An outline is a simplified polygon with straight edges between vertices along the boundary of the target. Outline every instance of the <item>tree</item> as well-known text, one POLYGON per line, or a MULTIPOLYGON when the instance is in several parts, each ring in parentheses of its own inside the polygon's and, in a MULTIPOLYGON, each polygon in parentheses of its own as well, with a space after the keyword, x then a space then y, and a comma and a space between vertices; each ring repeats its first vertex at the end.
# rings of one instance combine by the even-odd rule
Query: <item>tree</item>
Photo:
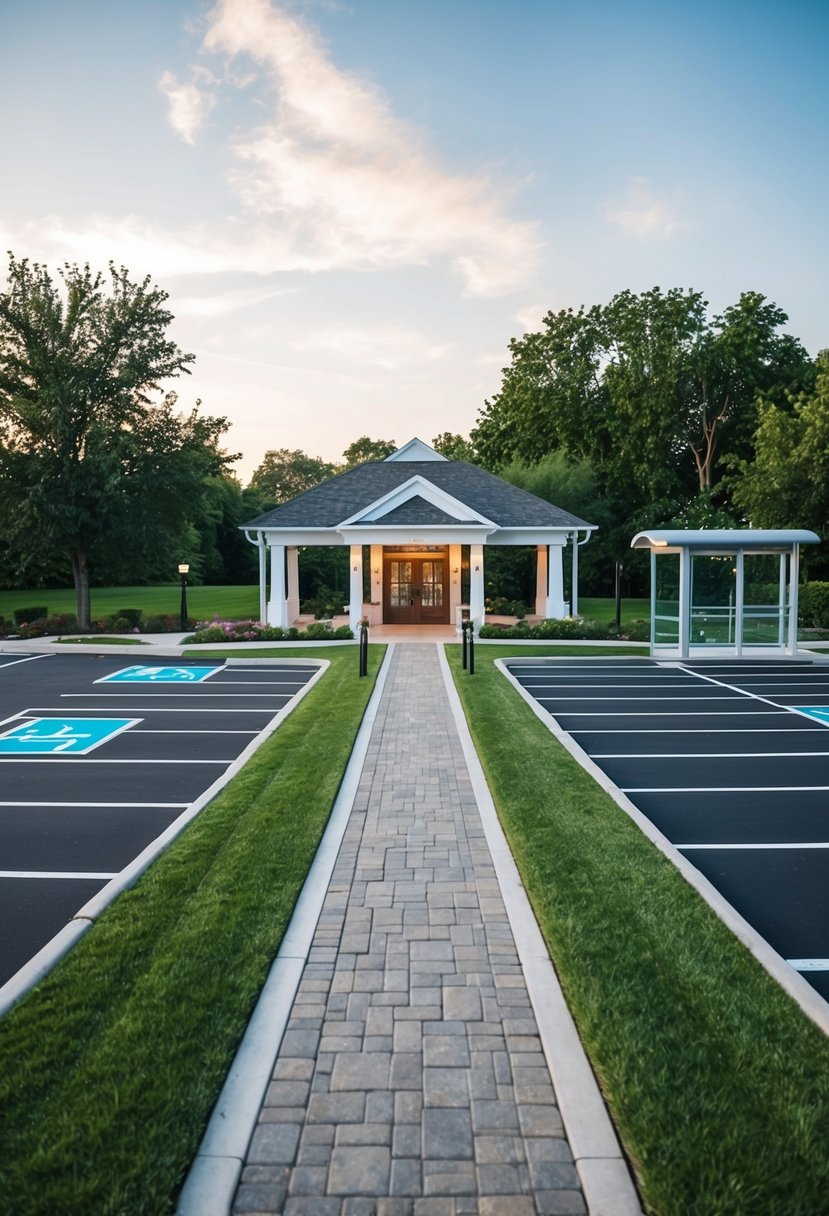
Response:
POLYGON ((363 436, 349 445, 343 452, 346 470, 368 461, 383 461, 397 449, 397 445, 394 441, 380 440, 373 440, 367 436, 363 436))
POLYGON ((250 487, 260 492, 266 504, 261 510, 265 510, 288 501, 330 477, 336 472, 336 466, 317 457, 310 456, 302 450, 282 448, 267 451, 261 463, 251 477, 250 487))
POLYGON ((684 500, 713 486, 722 474, 721 454, 749 456, 757 417, 755 399, 759 390, 779 397, 785 389, 801 388, 809 378, 810 358, 795 338, 778 332, 787 316, 757 293, 744 293, 737 304, 709 322, 706 303, 698 291, 653 289, 638 296, 625 290, 605 305, 546 314, 543 331, 511 341, 512 364, 505 369, 500 393, 486 404, 472 438, 487 465, 498 467, 516 456, 533 464, 549 452, 562 448, 570 457, 589 460, 605 488, 622 488, 633 508, 656 500, 684 500))
POLYGON ((18 552, 44 551, 69 555, 76 592, 79 627, 89 626, 90 563, 113 560, 130 555, 132 561, 172 561, 185 555, 176 549, 208 477, 222 473, 232 459, 217 446, 228 425, 224 419, 198 416, 198 406, 187 415, 176 414, 176 394, 169 393, 154 404, 151 398, 163 382, 188 371, 194 357, 181 351, 165 332, 173 318, 165 306, 167 295, 147 279, 134 284, 125 269, 110 263, 108 276, 65 263, 55 284, 45 266, 9 255, 8 287, 0 296, 0 495, 7 536, 18 552))
POLYGON ((439 453, 450 460, 463 461, 471 463, 477 463, 477 453, 473 443, 461 435, 448 432, 444 432, 433 438, 431 446, 439 453))
POLYGON ((754 527, 808 527, 825 536, 829 535, 829 350, 824 350, 816 357, 814 383, 811 389, 788 395, 788 409, 766 397, 761 398, 753 461, 734 461, 733 499, 754 527))

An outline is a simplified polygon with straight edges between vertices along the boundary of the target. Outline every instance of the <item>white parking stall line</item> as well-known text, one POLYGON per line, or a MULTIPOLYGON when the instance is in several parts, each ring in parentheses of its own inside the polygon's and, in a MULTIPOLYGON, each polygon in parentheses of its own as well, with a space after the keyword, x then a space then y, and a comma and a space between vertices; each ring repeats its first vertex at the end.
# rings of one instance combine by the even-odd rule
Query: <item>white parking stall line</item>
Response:
POLYGON ((268 693, 260 694, 224 694, 220 692, 194 692, 180 693, 156 692, 140 692, 135 691, 128 693, 60 693, 61 698, 70 699, 128 699, 153 700, 161 698, 196 699, 212 699, 217 700, 226 698, 249 699, 275 699, 283 694, 268 693))
POLYGON ((829 756, 829 751, 825 750, 815 751, 774 752, 770 751, 725 753, 708 751, 700 753, 613 753, 605 754, 591 753, 592 759, 690 759, 697 758, 709 760, 731 758, 750 758, 748 759, 818 756, 829 756))
POLYGON ((305 680, 256 680, 252 681, 236 680, 216 680, 212 686, 223 688, 231 686, 258 687, 282 687, 289 685, 298 688, 304 686, 305 680))
MULTIPOLYGON (((559 709, 558 715, 562 717, 609 717, 624 718, 647 717, 703 717, 707 719, 715 716, 720 717, 733 717, 738 716, 737 712, 716 710, 696 711, 668 711, 650 710, 628 711, 597 711, 593 710, 579 711, 572 711, 565 709, 559 709)), ((778 707, 773 711, 753 711, 751 715, 754 719, 763 716, 779 716, 787 711, 787 707, 778 707)), ((554 698, 536 698, 541 703, 554 698)))
MULTIPOLYGON (((183 708, 185 707, 139 706, 136 712, 153 713, 192 713, 225 714, 248 713, 267 715, 270 711, 268 707, 256 707, 247 709, 235 708, 223 708, 213 709, 202 707, 183 708)), ((64 707, 41 707, 36 709, 30 709, 20 716, 30 716, 35 713, 51 713, 60 714, 66 712, 64 707)), ((108 706, 94 706, 87 710, 83 707, 73 708, 73 713, 96 713, 107 712, 108 706)), ((122 712, 122 707, 113 707, 113 712, 122 712)), ((124 711, 129 712, 129 707, 124 711)))
POLYGON ((237 735, 250 736, 255 735, 259 732, 252 730, 188 729, 190 730, 138 728, 131 732, 132 735, 139 734, 156 734, 167 735, 171 734, 180 735, 237 735))
MULTIPOLYGON (((571 702, 592 701, 598 700, 602 703, 620 701, 629 702, 635 699, 640 700, 648 700, 654 702, 686 702, 689 698, 681 696, 673 696, 663 697, 654 695, 640 698, 633 698, 629 696, 603 696, 599 697, 591 696, 585 697, 581 696, 539 697, 538 700, 551 700, 571 702)), ((694 703, 706 701, 722 702, 727 700, 734 701, 740 699, 736 696, 697 696, 693 698, 694 703)))
POLYGON ((50 658, 55 656, 51 654, 44 654, 42 655, 35 655, 24 658, 15 659, 8 662, 0 663, 0 669, 45 658, 50 658))
POLYGON ((86 765, 106 764, 113 765, 137 765, 146 764, 169 765, 229 765, 233 760, 201 759, 164 759, 142 758, 128 759, 109 758, 93 758, 79 754, 73 758, 41 753, 29 756, 9 757, 0 756, 0 764, 19 764, 30 765, 41 762, 52 766, 58 764, 76 764, 80 762, 86 765))
POLYGON ((674 844, 675 848, 685 851, 690 850, 725 850, 740 851, 763 850, 791 850, 814 849, 823 850, 829 848, 829 842, 788 842, 768 843, 747 842, 743 843, 698 843, 674 844))
POLYGON ((829 958, 812 958, 810 959, 786 959, 786 962, 794 969, 801 972, 817 971, 820 972, 829 971, 829 958))
MULTIPOLYGON (((609 684, 595 685, 586 685, 582 682, 567 684, 557 682, 540 684, 531 684, 522 682, 524 687, 529 691, 534 692, 538 689, 548 688, 561 689, 574 688, 596 690, 634 688, 640 689, 644 686, 640 683, 630 684, 615 682, 609 684)), ((658 680, 654 682, 653 687, 673 689, 695 687, 694 681, 689 680, 683 683, 667 683, 658 680)))
POLYGON ((674 787, 622 787, 622 792, 626 794, 655 793, 668 793, 691 794, 705 793, 768 792, 796 792, 825 791, 829 790, 829 785, 802 785, 800 786, 747 786, 703 787, 692 786, 674 787))
POLYGON ((41 879, 95 880, 108 881, 115 877, 118 872, 60 872, 20 871, 0 871, 0 879, 5 878, 41 879))
POLYGON ((47 807, 70 808, 139 809, 162 809, 185 810, 191 803, 141 802, 108 802, 86 801, 29 801, 13 800, 11 801, 0 801, 0 808, 40 808, 47 807))
MULTIPOLYGON (((768 733, 779 735, 781 731, 777 728, 759 727, 746 727, 720 727, 714 732, 708 727, 656 728, 616 728, 578 729, 570 731, 571 735, 596 734, 634 734, 638 735, 655 734, 707 734, 715 733, 718 735, 729 733, 752 734, 761 734, 768 733)), ((786 729, 786 736, 798 733, 815 734, 814 729, 810 728, 793 727, 786 729)), ((752 713, 751 718, 756 718, 758 714, 752 713)))

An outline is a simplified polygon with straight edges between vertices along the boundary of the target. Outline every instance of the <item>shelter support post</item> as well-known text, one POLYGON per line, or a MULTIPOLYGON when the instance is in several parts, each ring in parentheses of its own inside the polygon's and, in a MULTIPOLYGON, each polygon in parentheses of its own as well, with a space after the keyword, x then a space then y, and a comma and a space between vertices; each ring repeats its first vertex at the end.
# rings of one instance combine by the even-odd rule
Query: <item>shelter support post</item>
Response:
POLYGON ((735 634, 734 638, 735 656, 740 657, 742 653, 744 630, 744 604, 745 600, 744 587, 744 572, 745 568, 744 557, 744 550, 738 549, 736 555, 736 582, 735 605, 735 634))
POLYGON ((791 553, 789 587, 789 612, 787 653, 794 656, 797 652, 799 568, 800 562, 800 547, 798 543, 793 543, 791 553))
POLYGON ((787 555, 784 551, 780 554, 779 571, 778 606, 778 641, 782 650, 786 647, 786 589, 787 555))
POLYGON ((688 546, 682 546, 680 550, 679 597, 679 649, 681 658, 689 658, 691 619, 691 554, 688 546))
POLYGON ((547 606, 546 617, 560 619, 568 615, 568 605, 564 599, 563 570, 563 543, 548 546, 548 555, 547 559, 548 573, 547 606))

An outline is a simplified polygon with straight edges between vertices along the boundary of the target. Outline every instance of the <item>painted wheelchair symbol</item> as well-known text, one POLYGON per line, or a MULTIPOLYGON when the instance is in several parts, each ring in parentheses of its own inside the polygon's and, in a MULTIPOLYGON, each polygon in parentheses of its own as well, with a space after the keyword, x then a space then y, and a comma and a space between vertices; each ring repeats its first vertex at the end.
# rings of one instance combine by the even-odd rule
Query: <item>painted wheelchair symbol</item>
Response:
POLYGON ((31 756, 64 754, 81 755, 87 754, 105 742, 136 724, 141 719, 37 718, 19 724, 0 736, 0 755, 18 755, 31 756))
POLYGON ((221 669, 220 667, 153 666, 144 666, 136 665, 114 672, 94 682, 97 683, 122 682, 135 683, 201 683, 221 669))

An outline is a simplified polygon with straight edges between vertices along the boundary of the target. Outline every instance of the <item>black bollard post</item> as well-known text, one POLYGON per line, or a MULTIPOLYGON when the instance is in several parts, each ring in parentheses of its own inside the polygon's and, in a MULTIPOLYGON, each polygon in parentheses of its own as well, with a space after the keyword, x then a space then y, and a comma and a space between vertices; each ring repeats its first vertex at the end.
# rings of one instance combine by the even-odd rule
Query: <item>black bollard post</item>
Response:
POLYGON ((359 675, 361 678, 367 675, 368 641, 368 621, 361 621, 360 629, 359 650, 359 675))
POLYGON ((461 624, 462 628, 462 669, 467 670, 467 632, 468 622, 463 620, 461 624))
POLYGON ((469 674, 474 675, 475 668, 474 665, 474 622, 470 621, 469 624, 469 674))

